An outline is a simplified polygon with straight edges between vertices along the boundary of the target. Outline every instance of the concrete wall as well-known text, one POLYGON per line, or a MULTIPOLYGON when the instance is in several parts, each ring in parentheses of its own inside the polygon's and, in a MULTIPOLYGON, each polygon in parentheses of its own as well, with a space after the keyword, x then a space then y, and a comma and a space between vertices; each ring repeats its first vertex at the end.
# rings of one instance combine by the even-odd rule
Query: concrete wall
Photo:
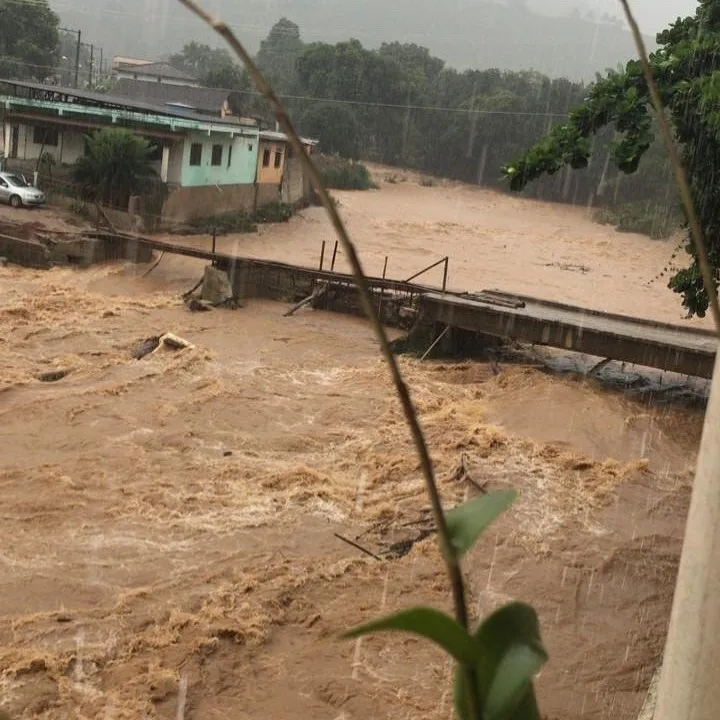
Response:
POLYGON ((160 83, 170 85, 192 87, 199 87, 199 83, 193 83, 186 80, 178 80, 165 78, 164 76, 138 74, 133 72, 132 69, 122 68, 124 69, 116 69, 114 73, 117 79, 128 79, 152 83, 160 83))
MULTIPOLYGON (((59 129, 57 145, 44 145, 34 142, 34 125, 18 124, 18 137, 17 160, 37 160, 43 151, 50 153, 54 156, 57 163, 64 164, 73 164, 77 159, 84 154, 84 143, 85 133, 79 130, 59 129)), ((8 153, 10 143, 8 138, 8 153)))
POLYGON ((257 158, 257 182, 260 184, 269 184, 280 185, 282 181, 287 144, 283 142, 272 142, 261 139, 260 146, 257 158), (275 167, 277 154, 280 154, 280 163, 279 167, 275 167), (266 154, 269 154, 269 164, 265 167, 264 162, 266 154))
POLYGON ((182 174, 184 151, 184 142, 175 142, 170 144, 167 182, 171 184, 180 185, 182 182, 182 174))
POLYGON ((310 181, 305 175, 300 159, 293 156, 286 159, 282 188, 282 201, 288 204, 293 205, 305 204, 310 201, 312 194, 312 187, 310 181))
POLYGON ((163 207, 162 214, 163 218, 171 221, 182 222, 198 217, 209 216, 241 209, 252 210, 255 202, 255 186, 251 184, 226 185, 221 188, 215 186, 197 187, 177 187, 170 190, 170 194, 163 207))
POLYGON ((204 186, 250 184, 254 183, 258 148, 258 137, 237 136, 233 139, 228 134, 217 134, 191 133, 185 138, 183 152, 181 186, 186 187, 199 187, 204 186), (200 165, 190 166, 191 147, 196 143, 202 144, 202 155, 200 165), (213 145, 222 145, 222 162, 216 166, 211 165, 213 145), (233 147, 230 165, 228 165, 229 146, 233 147))
POLYGON ((258 184, 256 186, 255 201, 256 207, 272 203, 279 202, 281 199, 280 189, 278 185, 270 184, 258 184))

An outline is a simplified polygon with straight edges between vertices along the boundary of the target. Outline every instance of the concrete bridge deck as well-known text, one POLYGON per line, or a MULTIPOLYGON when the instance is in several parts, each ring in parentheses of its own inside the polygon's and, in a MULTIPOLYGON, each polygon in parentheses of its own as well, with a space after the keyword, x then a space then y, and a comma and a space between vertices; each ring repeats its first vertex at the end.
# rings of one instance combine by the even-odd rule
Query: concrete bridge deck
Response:
POLYGON ((712 376, 719 339, 714 332, 604 313, 518 295, 511 295, 498 291, 485 291, 480 297, 452 295, 435 292, 425 293, 420 297, 419 308, 424 322, 434 323, 489 335, 542 345, 679 373, 707 378, 712 376), (523 307, 489 304, 483 295, 518 300, 523 307))
MULTIPOLYGON (((374 292, 379 293, 382 310, 382 293, 404 295, 403 304, 413 306, 421 322, 439 324, 488 335, 556 348, 704 378, 712 377, 719 338, 714 332, 602 312, 495 290, 485 290, 475 293, 441 292, 436 288, 412 282, 369 277, 369 285, 374 292)), ((322 281, 337 287, 354 288, 354 278, 349 274, 296 266, 285 263, 224 254, 149 238, 122 234, 117 238, 145 249, 179 254, 213 262, 228 272, 239 295, 271 295, 280 297, 289 288, 322 281), (250 274, 256 279, 249 284, 245 278, 250 274)), ((99 237, 113 234, 100 232, 99 237)))

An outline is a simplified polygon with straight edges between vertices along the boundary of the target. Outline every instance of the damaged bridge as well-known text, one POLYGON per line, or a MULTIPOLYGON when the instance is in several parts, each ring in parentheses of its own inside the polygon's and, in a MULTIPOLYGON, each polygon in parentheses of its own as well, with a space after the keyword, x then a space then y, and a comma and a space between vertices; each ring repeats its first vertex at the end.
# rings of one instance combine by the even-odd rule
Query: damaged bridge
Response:
MULTIPOLYGON (((704 378, 712 377, 718 340, 715 332, 601 312, 496 290, 467 293, 445 291, 415 282, 369 277, 369 285, 382 319, 387 324, 411 330, 410 337, 426 342, 422 350, 444 338, 444 343, 462 343, 470 338, 473 344, 508 340, 557 348, 563 350, 704 378)), ((227 273, 235 298, 261 297, 295 303, 304 299, 314 307, 362 316, 362 307, 352 275, 322 268, 316 269, 272 261, 241 257, 130 234, 98 231, 84 233, 83 242, 69 246, 58 244, 70 262, 84 251, 93 255, 80 264, 124 258, 147 263, 155 252, 178 254, 203 260, 227 273)), ((44 247, 44 254, 28 240, 18 238, 17 250, 47 260, 48 252, 44 247)), ((0 235, 0 246, 14 239, 0 235)))

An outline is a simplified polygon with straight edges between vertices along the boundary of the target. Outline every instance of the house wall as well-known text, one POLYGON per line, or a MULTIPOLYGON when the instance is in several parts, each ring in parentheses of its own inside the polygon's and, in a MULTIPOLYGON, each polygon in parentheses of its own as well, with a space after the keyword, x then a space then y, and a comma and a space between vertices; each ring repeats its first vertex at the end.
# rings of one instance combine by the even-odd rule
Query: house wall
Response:
MULTIPOLYGON (((59 129, 57 145, 44 145, 34 142, 34 125, 18 124, 18 137, 17 160, 37 160, 43 151, 50 153, 54 156, 57 163, 66 164, 71 164, 84 154, 84 142, 85 134, 81 131, 65 129, 59 129)), ((8 153, 10 148, 8 138, 8 153)))
POLYGON ((285 172, 282 185, 282 202, 293 205, 302 204, 309 201, 311 193, 311 185, 305 178, 305 173, 301 161, 298 157, 293 156, 286 159, 285 168, 285 172))
POLYGON ((184 140, 181 186, 186 187, 196 187, 222 185, 254 184, 258 147, 258 137, 236 136, 233 140, 229 135, 221 134, 190 133, 184 140), (195 142, 203 145, 201 164, 197 166, 190 166, 191 147, 195 142), (217 166, 211 165, 212 149, 214 144, 223 145, 222 162, 217 166), (228 152, 231 145, 233 149, 231 163, 228 168, 228 152))
POLYGON ((257 160, 257 182, 260 184, 271 184, 280 185, 282 181, 287 144, 283 142, 274 142, 261 140, 257 160), (281 157, 279 167, 275 168, 275 163, 276 153, 280 153, 281 157), (265 152, 269 152, 269 165, 264 167, 265 152))
POLYGON ((194 187, 176 187, 170 190, 170 194, 164 204, 162 214, 164 220, 183 222, 196 217, 209 216, 242 209, 252 210, 255 202, 255 186, 251 184, 240 184, 238 185, 226 185, 221 188, 216 186, 194 187))
POLYGON ((195 83, 184 80, 179 80, 162 77, 163 76, 133 73, 132 69, 127 69, 118 69, 114 72, 117 79, 126 79, 135 80, 143 82, 168 84, 169 85, 195 87, 200 87, 199 83, 195 83))
POLYGON ((180 142, 171 143, 169 157, 167 182, 170 184, 180 185, 182 182, 183 160, 184 154, 184 144, 181 140, 180 142))

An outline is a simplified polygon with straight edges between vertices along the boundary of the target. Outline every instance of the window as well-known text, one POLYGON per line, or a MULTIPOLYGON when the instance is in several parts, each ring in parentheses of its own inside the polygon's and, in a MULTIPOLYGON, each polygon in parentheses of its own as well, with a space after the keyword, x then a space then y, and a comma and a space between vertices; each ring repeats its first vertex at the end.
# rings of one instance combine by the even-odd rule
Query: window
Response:
POLYGON ((253 145, 251 142, 248 147, 248 149, 251 153, 253 149, 253 145))
POLYGON ((158 142, 150 142, 150 149, 148 159, 151 162, 155 162, 162 161, 163 151, 163 147, 162 143, 158 142))
POLYGON ((223 146, 220 144, 216 144, 212 146, 211 165, 214 166, 219 166, 222 164, 223 146))
POLYGON ((190 151, 190 158, 189 162, 190 166, 200 166, 202 161, 202 153, 203 147, 202 143, 192 143, 190 151))
POLYGON ((270 165, 271 152, 269 149, 265 149, 263 155, 263 167, 269 167, 270 165))
POLYGON ((228 149, 227 167, 230 168, 232 160, 233 147, 231 144, 228 149))
POLYGON ((282 151, 276 151, 275 153, 274 166, 276 169, 280 168, 282 164, 282 160, 283 156, 282 151))
POLYGON ((58 146, 59 134, 56 128, 41 126, 35 126, 33 129, 33 143, 37 145, 42 145, 56 147, 58 146))

